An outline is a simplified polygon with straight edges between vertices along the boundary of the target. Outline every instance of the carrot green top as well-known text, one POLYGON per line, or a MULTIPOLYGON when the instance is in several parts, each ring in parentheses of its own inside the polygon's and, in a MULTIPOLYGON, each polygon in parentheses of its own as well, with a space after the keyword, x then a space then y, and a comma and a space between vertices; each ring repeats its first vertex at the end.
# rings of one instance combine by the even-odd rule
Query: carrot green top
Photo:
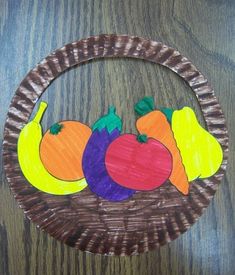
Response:
MULTIPOLYGON (((144 98, 137 102, 134 107, 136 113, 141 116, 145 115, 155 110, 155 106, 153 97, 144 97, 144 98)), ((160 108, 160 110, 166 117, 169 123, 171 123, 171 121, 174 110, 170 108, 160 108)))
POLYGON ((105 115, 96 121, 92 127, 92 131, 94 132, 97 128, 100 131, 106 128, 109 133, 111 133, 114 129, 118 129, 121 133, 122 129, 122 122, 121 118, 117 115, 116 114, 116 109, 114 106, 110 106, 112 107, 109 107, 108 114, 105 115))
POLYGON ((138 115, 142 116, 154 110, 155 108, 154 101, 153 97, 144 97, 144 98, 137 102, 134 107, 135 111, 138 115))

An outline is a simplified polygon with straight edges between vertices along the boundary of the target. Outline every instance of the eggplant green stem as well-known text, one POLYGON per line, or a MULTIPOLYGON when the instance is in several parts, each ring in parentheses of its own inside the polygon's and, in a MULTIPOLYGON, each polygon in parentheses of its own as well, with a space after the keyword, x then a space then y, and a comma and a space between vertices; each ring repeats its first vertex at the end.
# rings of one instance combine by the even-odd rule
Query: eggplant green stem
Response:
POLYGON ((92 129, 93 133, 96 129, 97 130, 101 131, 106 128, 109 133, 113 133, 112 132, 115 128, 121 132, 122 128, 122 121, 120 117, 116 114, 116 109, 114 106, 110 106, 108 109, 108 113, 100 118, 93 124, 92 129))
POLYGON ((116 114, 116 110, 115 106, 110 106, 108 109, 108 114, 116 114))

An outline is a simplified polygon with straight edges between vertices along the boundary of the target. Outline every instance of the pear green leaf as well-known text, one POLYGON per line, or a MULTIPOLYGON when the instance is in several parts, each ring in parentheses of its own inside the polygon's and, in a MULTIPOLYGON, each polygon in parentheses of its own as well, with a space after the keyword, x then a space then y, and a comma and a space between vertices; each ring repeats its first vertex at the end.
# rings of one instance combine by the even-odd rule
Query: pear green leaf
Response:
POLYGON ((169 123, 171 124, 172 120, 172 117, 174 110, 170 108, 160 108, 160 110, 166 117, 169 123))

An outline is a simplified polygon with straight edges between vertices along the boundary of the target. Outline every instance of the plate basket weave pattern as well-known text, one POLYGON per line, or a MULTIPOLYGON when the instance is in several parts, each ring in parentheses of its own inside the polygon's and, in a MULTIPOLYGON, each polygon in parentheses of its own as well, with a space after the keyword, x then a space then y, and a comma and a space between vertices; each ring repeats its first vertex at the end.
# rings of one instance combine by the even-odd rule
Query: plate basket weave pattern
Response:
POLYGON ((7 180, 18 204, 24 211, 27 217, 31 220, 40 228, 55 238, 71 246, 84 251, 109 255, 133 255, 148 251, 165 244, 175 239, 184 232, 200 217, 212 198, 224 174, 227 162, 228 152, 228 137, 223 113, 212 88, 206 79, 187 58, 183 57, 178 51, 161 43, 134 36, 120 35, 99 35, 71 43, 54 52, 48 56, 24 77, 11 102, 7 116, 4 132, 3 151, 4 167, 7 180), (173 187, 169 182, 152 192, 138 192, 129 200, 117 203, 109 202, 98 197, 87 188, 83 191, 77 194, 62 196, 55 196, 41 192, 28 183, 21 171, 17 156, 17 141, 21 130, 28 121, 36 102, 52 81, 65 70, 85 61, 102 57, 129 57, 142 59, 165 66, 179 75, 186 81, 195 93, 199 103, 209 132, 215 136, 223 148, 224 160, 218 172, 213 176, 207 179, 194 181, 190 186, 190 192, 188 196, 184 196, 173 187))

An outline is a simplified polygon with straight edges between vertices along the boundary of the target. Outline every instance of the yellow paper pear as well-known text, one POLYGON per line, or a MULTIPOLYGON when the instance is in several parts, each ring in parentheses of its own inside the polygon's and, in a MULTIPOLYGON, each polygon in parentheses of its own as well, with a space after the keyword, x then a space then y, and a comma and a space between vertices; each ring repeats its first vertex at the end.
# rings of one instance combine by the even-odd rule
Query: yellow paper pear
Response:
POLYGON ((205 178, 209 177, 213 175, 217 172, 221 165, 223 158, 223 152, 221 146, 215 137, 203 128, 198 121, 194 112, 191 108, 185 106, 182 110, 174 111, 172 117, 172 128, 176 142, 181 154, 183 163, 185 167, 186 172, 189 181, 193 181, 197 178, 205 178))

